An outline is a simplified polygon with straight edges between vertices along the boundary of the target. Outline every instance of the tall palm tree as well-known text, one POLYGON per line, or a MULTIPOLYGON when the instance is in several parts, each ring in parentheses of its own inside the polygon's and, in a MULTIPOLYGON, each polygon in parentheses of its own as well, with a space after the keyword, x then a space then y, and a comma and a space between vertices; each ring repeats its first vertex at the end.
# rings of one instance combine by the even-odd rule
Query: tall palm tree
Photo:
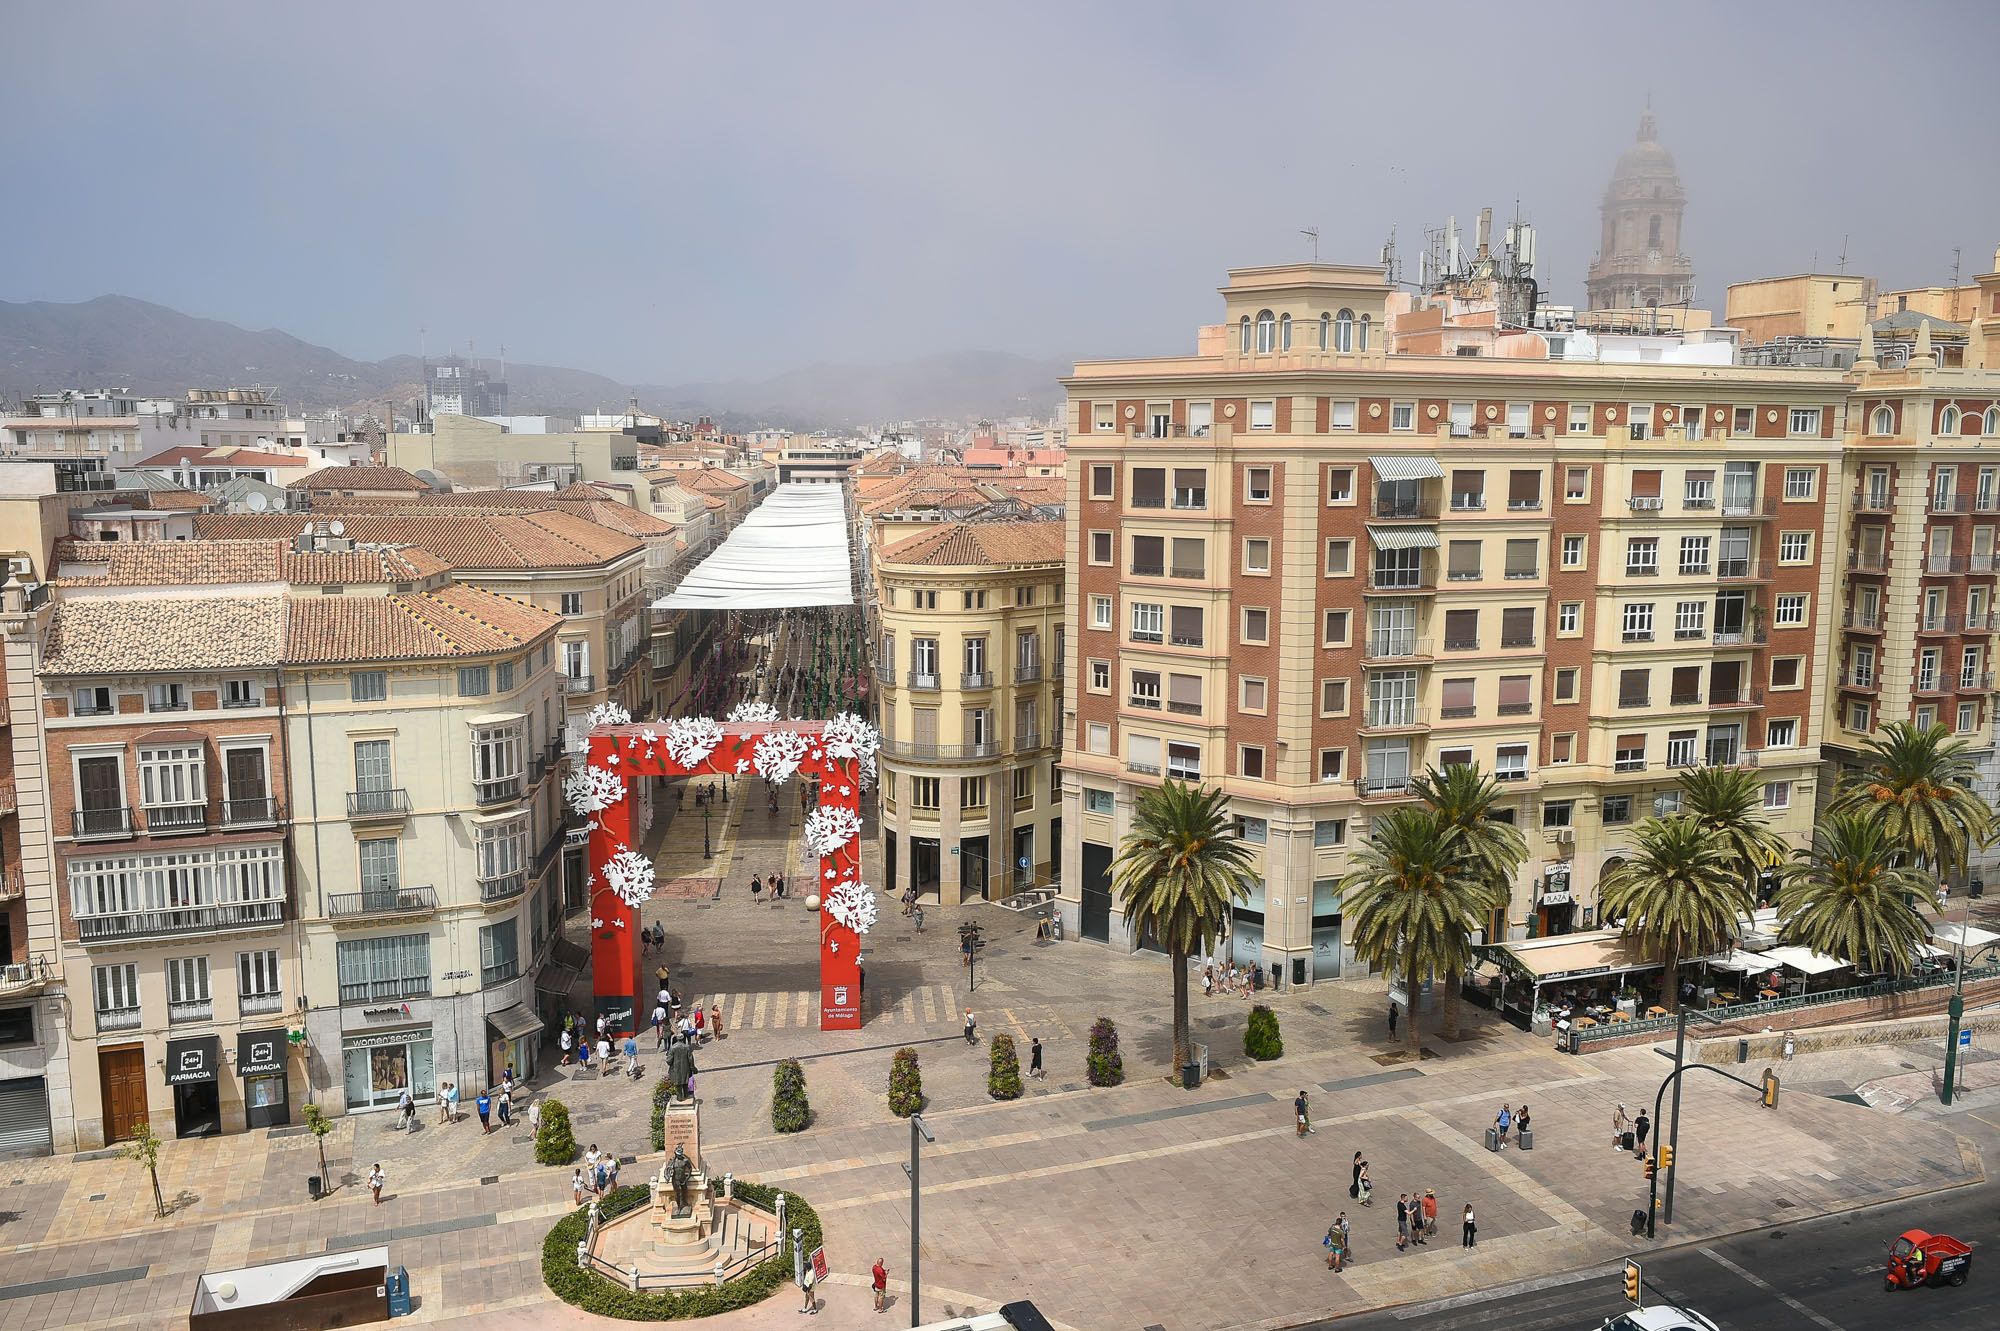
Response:
POLYGON ((1470 936, 1483 922, 1490 898, 1490 891, 1462 844, 1464 832, 1427 808, 1403 807, 1379 817, 1357 854, 1357 865, 1342 881, 1344 909, 1356 953, 1370 963, 1401 971, 1410 1003, 1406 1037, 1412 1050, 1420 1047, 1416 995, 1425 975, 1460 975, 1471 960, 1470 936))
POLYGON ((1869 765, 1864 773, 1843 783, 1829 805, 1829 813, 1856 813, 1871 819, 1918 866, 1931 869, 1942 882, 1966 867, 1972 848, 1986 844, 1993 832, 1992 810, 1969 789, 1975 770, 1964 740, 1955 738, 1943 724, 1920 729, 1907 721, 1888 724, 1878 738, 1868 741, 1869 765))
POLYGON ((1812 846, 1786 869, 1777 905, 1783 920, 1780 938, 1876 972, 1900 976, 1909 973, 1928 930, 1913 901, 1926 890, 1922 874, 1902 861, 1902 849, 1878 822, 1858 813, 1829 813, 1817 826, 1812 846))
MULTIPOLYGON (((1506 794, 1498 782, 1481 771, 1477 764, 1454 764, 1441 769, 1434 766, 1413 781, 1411 789, 1445 826, 1459 831, 1458 845, 1471 873, 1486 893, 1482 919, 1509 904, 1514 876, 1527 855, 1527 842, 1517 826, 1497 816, 1498 803, 1506 794)), ((1448 1039, 1459 1034, 1462 972, 1446 974, 1442 1028, 1448 1039)))
POLYGON ((1236 836, 1222 792, 1169 780, 1136 799, 1131 831, 1122 839, 1112 878, 1132 922, 1168 949, 1173 977, 1173 1059, 1176 1072, 1187 1063, 1190 1046, 1188 1002, 1188 957, 1209 945, 1222 931, 1235 901, 1249 897, 1256 881, 1249 847, 1236 836))
POLYGON ((1681 812, 1692 817, 1723 838, 1747 883, 1754 885, 1762 869, 1779 867, 1790 851, 1784 839, 1773 830, 1763 809, 1763 783, 1759 774, 1747 768, 1706 766, 1683 772, 1679 781, 1685 796, 1681 812))
POLYGON ((1647 819, 1636 829, 1637 848, 1604 878, 1599 887, 1600 914, 1606 919, 1624 918, 1623 934, 1640 940, 1663 961, 1662 1004, 1671 1011, 1679 1004, 1679 967, 1683 958, 1715 950, 1731 936, 1739 918, 1750 915, 1755 903, 1726 839, 1692 816, 1647 819))

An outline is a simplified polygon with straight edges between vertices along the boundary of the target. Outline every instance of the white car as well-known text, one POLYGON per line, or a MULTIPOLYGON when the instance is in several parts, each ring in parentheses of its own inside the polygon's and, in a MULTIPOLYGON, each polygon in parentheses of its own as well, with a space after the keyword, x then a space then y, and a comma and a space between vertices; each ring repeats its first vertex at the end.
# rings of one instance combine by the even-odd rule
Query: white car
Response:
POLYGON ((1653 1307, 1639 1308, 1606 1320, 1602 1325, 1601 1331, 1719 1331, 1714 1323, 1694 1310, 1667 1305, 1659 1305, 1653 1307))

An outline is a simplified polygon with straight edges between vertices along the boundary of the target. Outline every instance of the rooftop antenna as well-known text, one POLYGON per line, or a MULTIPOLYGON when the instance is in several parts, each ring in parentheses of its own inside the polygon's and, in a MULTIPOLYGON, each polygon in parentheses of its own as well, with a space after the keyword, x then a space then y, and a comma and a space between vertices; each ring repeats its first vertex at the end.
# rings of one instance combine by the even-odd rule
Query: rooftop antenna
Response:
POLYGON ((1844 234, 1842 247, 1837 263, 1837 272, 1844 274, 1847 266, 1847 250, 1849 235, 1844 234))
POLYGON ((1320 236, 1319 229, 1315 226, 1306 228, 1300 230, 1299 234, 1310 240, 1312 253, 1312 262, 1317 264, 1319 257, 1319 242, 1320 236))
POLYGON ((1961 286, 1961 263, 1962 253, 1960 248, 1956 247, 1953 249, 1952 284, 1954 288, 1961 286))

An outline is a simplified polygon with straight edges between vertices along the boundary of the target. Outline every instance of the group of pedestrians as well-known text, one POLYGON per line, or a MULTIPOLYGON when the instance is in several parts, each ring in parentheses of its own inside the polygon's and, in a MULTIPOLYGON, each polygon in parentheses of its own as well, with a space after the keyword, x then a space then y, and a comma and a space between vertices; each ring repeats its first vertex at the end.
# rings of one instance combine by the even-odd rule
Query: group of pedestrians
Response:
POLYGON ((1247 998, 1254 992, 1261 992, 1265 986, 1264 972, 1260 966, 1242 967, 1233 964, 1226 967, 1218 967, 1214 962, 1203 965, 1201 976, 1204 996, 1213 996, 1218 992, 1247 998))
MULTIPOLYGON (((1402 1252, 1412 1246, 1425 1246, 1436 1235, 1439 1204, 1434 1188, 1424 1188, 1420 1194, 1414 1191, 1400 1193, 1396 1203, 1397 1249, 1402 1252)), ((1332 1221, 1322 1241, 1328 1268, 1338 1272, 1355 1259, 1348 1212, 1341 1210, 1332 1221)), ((1350 1199, 1362 1208, 1374 1206, 1369 1164, 1362 1151, 1355 1151, 1351 1164, 1350 1199)), ((1461 1247, 1471 1248, 1476 1244, 1477 1227, 1473 1206, 1467 1203, 1461 1215, 1461 1247)), ((1315 1131, 1310 1125, 1306 1092, 1301 1091, 1296 1101, 1300 1136, 1315 1131)))
POLYGON ((587 1196, 601 1196, 617 1186, 617 1177, 620 1165, 619 1157, 612 1153, 601 1152, 597 1144, 593 1142, 586 1151, 583 1166, 573 1171, 572 1186, 575 1203, 581 1206, 587 1196))
POLYGON ((750 886, 754 903, 762 901, 768 885, 770 894, 770 900, 775 903, 786 898, 787 886, 785 875, 773 871, 767 878, 762 875, 753 875, 750 886))

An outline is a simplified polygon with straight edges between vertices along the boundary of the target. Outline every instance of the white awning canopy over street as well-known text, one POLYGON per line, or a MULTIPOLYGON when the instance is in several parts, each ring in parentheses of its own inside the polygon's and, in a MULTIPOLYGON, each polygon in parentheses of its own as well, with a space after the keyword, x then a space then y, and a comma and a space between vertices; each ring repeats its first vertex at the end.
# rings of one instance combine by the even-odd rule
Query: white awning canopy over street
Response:
POLYGON ((1765 949, 1761 955, 1770 962, 1809 975, 1822 974, 1848 967, 1851 963, 1799 946, 1782 946, 1765 949))
POLYGON ((1994 943, 2000 943, 2000 934, 1974 926, 1962 925, 1956 922, 1940 921, 1933 924, 1931 933, 1940 943, 1956 946, 1960 941, 1962 932, 1964 947, 1970 950, 1983 948, 1994 943))
POLYGON ((673 592, 653 604, 656 610, 752 610, 853 605, 850 552, 843 488, 832 484, 797 483, 779 485, 768 499, 755 508, 715 551, 694 568, 673 592))

